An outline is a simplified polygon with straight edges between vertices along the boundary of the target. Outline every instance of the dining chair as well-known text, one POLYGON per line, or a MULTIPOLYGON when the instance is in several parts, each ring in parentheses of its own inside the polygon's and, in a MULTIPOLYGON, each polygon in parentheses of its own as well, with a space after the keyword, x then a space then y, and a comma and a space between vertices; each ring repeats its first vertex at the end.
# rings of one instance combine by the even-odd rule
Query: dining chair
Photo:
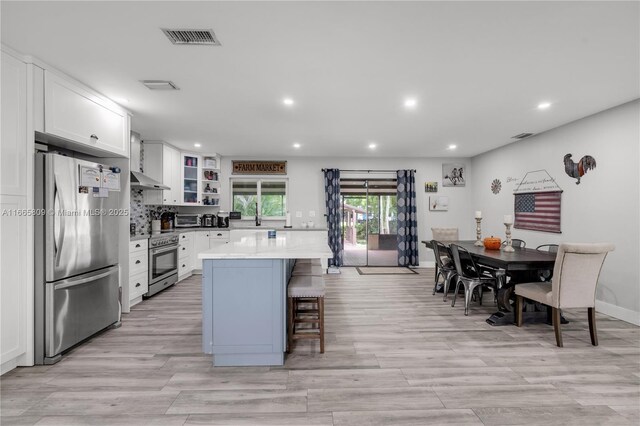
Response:
POLYGON ((562 347, 561 323, 560 310, 567 308, 588 308, 588 321, 592 346, 598 346, 595 313, 595 295, 598 279, 607 253, 614 250, 614 245, 609 243, 563 243, 559 245, 554 267, 553 278, 550 282, 540 282, 519 284, 515 286, 516 302, 515 312, 517 326, 522 327, 522 313, 523 299, 526 298, 552 307, 552 323, 554 328, 557 346, 562 347))
MULTIPOLYGON (((524 240, 518 239, 512 239, 511 242, 511 246, 515 248, 526 248, 526 243, 524 240)), ((506 240, 502 242, 502 246, 506 246, 507 242, 506 240)))
POLYGON ((443 290, 444 292, 443 301, 446 301, 447 295, 450 285, 451 279, 456 275, 456 271, 449 248, 441 242, 432 239, 431 243, 434 253, 436 264, 438 266, 434 284, 433 295, 436 293, 440 277, 443 277, 443 290))
POLYGON ((557 253, 558 249, 559 246, 556 244, 542 244, 544 245, 539 245, 536 249, 536 250, 546 252, 553 253, 557 253))
POLYGON ((435 228, 431 228, 433 236, 433 239, 442 242, 459 241, 459 233, 458 228, 435 228))
MULTIPOLYGON (((535 249, 542 252, 553 253, 557 253, 558 249, 558 244, 543 244, 545 245, 540 245, 535 249)), ((552 276, 552 270, 543 270, 538 272, 538 275, 541 281, 549 281, 552 276)))
POLYGON ((483 286, 487 285, 492 287, 494 294, 497 288, 497 282, 495 277, 481 275, 480 270, 467 250, 462 247, 451 243, 450 248, 454 262, 457 274, 456 285, 456 290, 454 294, 451 306, 454 307, 460 284, 464 285, 465 301, 465 316, 468 316, 469 304, 473 293, 476 288, 478 289, 479 303, 482 304, 483 286))

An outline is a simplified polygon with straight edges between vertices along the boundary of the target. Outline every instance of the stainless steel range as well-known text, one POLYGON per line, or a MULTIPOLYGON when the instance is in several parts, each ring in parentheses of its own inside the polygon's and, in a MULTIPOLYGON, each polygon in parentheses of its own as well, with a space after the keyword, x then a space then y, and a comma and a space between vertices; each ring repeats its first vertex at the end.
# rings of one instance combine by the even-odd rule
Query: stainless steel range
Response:
POLYGON ((149 286, 148 291, 144 296, 149 297, 176 283, 178 278, 178 257, 179 237, 179 233, 160 233, 162 234, 152 235, 149 240, 149 286))

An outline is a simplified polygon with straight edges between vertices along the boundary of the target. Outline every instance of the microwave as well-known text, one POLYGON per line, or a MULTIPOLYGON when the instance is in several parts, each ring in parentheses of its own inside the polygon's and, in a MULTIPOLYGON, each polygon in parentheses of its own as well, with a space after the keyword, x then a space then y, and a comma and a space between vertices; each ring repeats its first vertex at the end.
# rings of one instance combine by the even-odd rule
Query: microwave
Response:
POLYGON ((175 227, 201 227, 201 214, 175 214, 175 227))

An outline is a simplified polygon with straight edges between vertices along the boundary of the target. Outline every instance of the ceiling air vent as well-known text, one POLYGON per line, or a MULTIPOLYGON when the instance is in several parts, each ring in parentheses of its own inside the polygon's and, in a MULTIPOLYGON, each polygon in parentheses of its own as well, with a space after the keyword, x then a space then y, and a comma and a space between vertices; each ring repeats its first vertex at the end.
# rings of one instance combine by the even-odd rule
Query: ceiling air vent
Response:
POLYGON ((524 132, 526 133, 517 134, 519 135, 512 136, 512 139, 522 139, 527 138, 533 135, 533 133, 532 133, 524 132))
POLYGON ((142 80, 141 82, 148 88, 151 90, 180 90, 178 86, 174 83, 170 81, 160 80, 142 80))
POLYGON ((220 42, 216 37, 213 31, 209 29, 205 30, 181 29, 161 29, 173 44, 182 45, 204 45, 221 46, 220 42))

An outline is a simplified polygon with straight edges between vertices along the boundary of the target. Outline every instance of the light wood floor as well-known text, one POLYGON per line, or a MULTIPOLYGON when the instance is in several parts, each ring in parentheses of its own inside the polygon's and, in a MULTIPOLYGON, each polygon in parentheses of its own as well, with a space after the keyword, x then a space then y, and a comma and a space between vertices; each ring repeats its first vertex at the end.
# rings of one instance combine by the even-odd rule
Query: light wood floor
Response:
POLYGON ((314 343, 299 343, 283 368, 212 368, 210 357, 200 354, 200 284, 196 276, 135 307, 123 320, 122 328, 108 331, 72 351, 58 365, 16 369, 1 378, 2 425, 22 424, 55 425, 336 425, 546 424, 575 425, 638 424, 640 419, 640 327, 598 315, 599 348, 590 345, 585 311, 564 312, 571 323, 563 327, 565 348, 556 348, 552 328, 546 325, 490 327, 484 321, 494 308, 489 296, 484 307, 473 304, 468 318, 464 316, 462 303, 454 308, 442 301, 442 295, 431 296, 432 271, 421 270, 421 275, 361 276, 353 269, 344 267, 342 275, 327 277, 326 320, 327 333, 326 354, 319 355, 314 343))

